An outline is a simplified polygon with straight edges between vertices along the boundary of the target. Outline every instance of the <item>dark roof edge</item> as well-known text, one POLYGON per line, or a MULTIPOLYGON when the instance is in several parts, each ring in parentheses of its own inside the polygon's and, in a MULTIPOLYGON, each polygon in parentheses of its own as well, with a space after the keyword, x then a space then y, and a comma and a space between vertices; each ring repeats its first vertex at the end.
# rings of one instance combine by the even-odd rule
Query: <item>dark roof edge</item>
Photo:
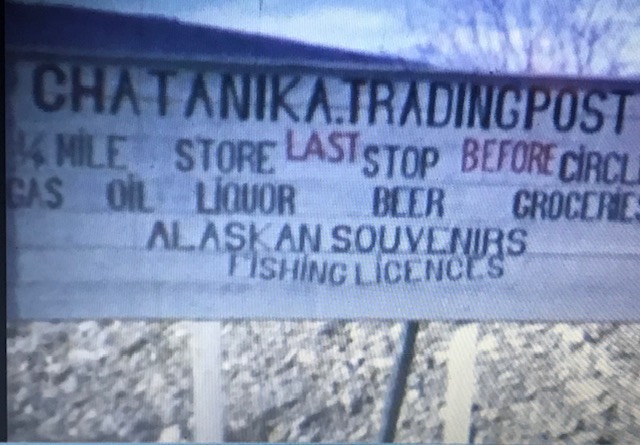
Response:
POLYGON ((304 63, 372 65, 398 69, 412 69, 430 70, 431 66, 423 63, 407 61, 398 57, 388 57, 303 43, 292 40, 186 23, 152 15, 132 15, 65 6, 36 5, 5 1, 5 49, 47 50, 69 54, 90 54, 123 57, 168 58, 182 60, 205 60, 209 58, 237 60, 269 60, 281 63, 287 62, 304 63))

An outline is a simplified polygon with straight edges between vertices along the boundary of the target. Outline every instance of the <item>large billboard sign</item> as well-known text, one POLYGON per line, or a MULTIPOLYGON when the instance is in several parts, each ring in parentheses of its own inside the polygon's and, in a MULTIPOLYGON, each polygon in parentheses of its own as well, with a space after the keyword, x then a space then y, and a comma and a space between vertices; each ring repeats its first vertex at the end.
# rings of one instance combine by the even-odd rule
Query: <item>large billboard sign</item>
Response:
POLYGON ((569 320, 640 320, 640 93, 639 83, 496 77, 342 67, 244 63, 156 61, 13 52, 7 64, 6 183, 9 306, 11 315, 19 318, 180 317, 203 318, 242 317, 315 317, 569 320))

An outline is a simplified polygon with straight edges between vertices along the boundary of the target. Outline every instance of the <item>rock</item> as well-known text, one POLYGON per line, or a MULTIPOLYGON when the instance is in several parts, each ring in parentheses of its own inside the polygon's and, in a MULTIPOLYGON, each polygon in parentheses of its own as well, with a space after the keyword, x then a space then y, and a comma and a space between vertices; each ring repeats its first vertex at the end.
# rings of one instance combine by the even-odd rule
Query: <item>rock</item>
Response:
POLYGON ((351 415, 357 414, 361 412, 363 405, 363 399, 361 394, 353 392, 346 391, 341 395, 339 397, 340 402, 347 413, 351 415))
MULTIPOLYGON (((66 370, 64 364, 60 363, 50 363, 46 365, 45 370, 48 374, 55 374, 53 375, 59 374, 57 375, 62 374, 62 372, 66 370)), ((46 357, 47 362, 48 361, 52 361, 51 357, 46 357)))
POLYGON ((98 350, 99 351, 91 351, 83 349, 73 349, 68 353, 68 358, 72 366, 82 365, 86 363, 93 364, 97 362, 106 352, 98 350))
POLYGON ((582 328, 578 326, 567 324, 559 324, 554 327, 554 331, 560 334, 562 338, 563 342, 567 344, 570 350, 574 350, 581 346, 584 342, 584 336, 582 328))
POLYGON ((59 436, 60 429, 64 428, 63 427, 62 422, 64 420, 56 416, 51 418, 47 419, 39 425, 37 426, 36 430, 37 437, 44 438, 48 438, 55 437, 59 436))
POLYGON ((140 337, 134 340, 129 342, 121 351, 121 355, 130 357, 136 353, 141 350, 149 343, 148 339, 140 337))
POLYGON ((157 441, 158 442, 177 442, 181 440, 180 426, 176 424, 170 426, 163 429, 157 441))
POLYGON ((158 373, 154 373, 151 378, 150 381, 149 385, 148 390, 154 393, 157 392, 161 391, 166 389, 167 384, 163 377, 158 373))
POLYGON ((61 384, 60 382, 58 386, 64 393, 68 394, 72 393, 76 391, 78 387, 78 383, 77 379, 74 375, 70 375, 69 377, 65 379, 61 384))
POLYGON ((86 412, 82 418, 81 422, 88 422, 96 418, 97 418, 98 415, 96 410, 94 409, 90 409, 90 410, 86 412))
POLYGON ((484 335, 478 343, 477 347, 478 353, 495 353, 499 349, 499 345, 495 336, 493 335, 484 335))
POLYGON ((338 333, 342 328, 344 323, 340 321, 329 321, 320 324, 317 333, 318 336, 323 336, 332 337, 338 333))
POLYGON ((369 429, 367 425, 364 425, 361 427, 352 434, 350 435, 349 440, 354 441, 365 441, 369 434, 369 429))
POLYGON ((19 406, 23 404, 29 397, 29 392, 26 387, 21 387, 15 395, 14 400, 19 406))
POLYGON ((92 336, 98 333, 99 327, 98 322, 89 320, 87 321, 83 321, 78 323, 77 327, 77 331, 80 336, 84 337, 92 336))
POLYGON ((281 373, 294 367, 296 360, 297 362, 298 351, 296 350, 291 350, 284 358, 281 365, 276 372, 277 373, 281 373))
POLYGON ((310 351, 306 349, 303 349, 298 352, 297 357, 297 361, 302 364, 307 366, 311 366, 318 362, 317 361, 315 354, 314 354, 310 351))
POLYGON ((268 436, 268 442, 282 442, 287 441, 290 434, 291 429, 287 426, 279 423, 271 431, 268 436))
POLYGON ((99 430, 103 437, 112 437, 116 435, 118 429, 112 415, 107 415, 102 418, 100 423, 99 430))

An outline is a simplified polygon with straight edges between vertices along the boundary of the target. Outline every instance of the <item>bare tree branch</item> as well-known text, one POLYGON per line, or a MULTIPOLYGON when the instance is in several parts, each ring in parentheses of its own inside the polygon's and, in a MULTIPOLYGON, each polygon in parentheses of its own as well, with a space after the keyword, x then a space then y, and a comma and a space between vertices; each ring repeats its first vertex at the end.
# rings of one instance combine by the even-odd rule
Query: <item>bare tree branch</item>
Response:
MULTIPOLYGON (((481 69, 487 71, 570 73, 584 75, 604 74, 609 75, 638 75, 640 71, 640 62, 632 49, 640 47, 640 36, 640 3, 636 0, 541 0, 534 2, 527 0, 422 0, 428 3, 431 11, 438 9, 441 23, 439 27, 427 26, 423 28, 431 43, 417 46, 419 53, 433 63, 440 63, 451 69, 481 69)), ((416 29, 420 27, 419 15, 411 14, 411 25, 416 29)))

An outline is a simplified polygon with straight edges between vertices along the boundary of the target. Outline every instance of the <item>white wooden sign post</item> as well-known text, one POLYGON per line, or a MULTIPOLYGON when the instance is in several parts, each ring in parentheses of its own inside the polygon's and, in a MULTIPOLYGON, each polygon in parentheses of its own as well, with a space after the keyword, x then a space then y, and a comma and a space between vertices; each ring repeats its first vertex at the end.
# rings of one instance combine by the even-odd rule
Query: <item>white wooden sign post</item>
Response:
POLYGON ((222 379, 222 323, 217 321, 194 321, 191 325, 193 384, 194 441, 201 443, 222 442, 224 438, 224 423, 223 419, 224 405, 224 397, 222 379))
POLYGON ((448 346, 447 369, 447 388, 445 396, 445 406, 442 415, 444 425, 443 442, 448 444, 463 443, 470 443, 470 432, 472 403, 476 388, 475 361, 477 354, 478 326, 475 322, 459 328, 455 333, 448 346))

